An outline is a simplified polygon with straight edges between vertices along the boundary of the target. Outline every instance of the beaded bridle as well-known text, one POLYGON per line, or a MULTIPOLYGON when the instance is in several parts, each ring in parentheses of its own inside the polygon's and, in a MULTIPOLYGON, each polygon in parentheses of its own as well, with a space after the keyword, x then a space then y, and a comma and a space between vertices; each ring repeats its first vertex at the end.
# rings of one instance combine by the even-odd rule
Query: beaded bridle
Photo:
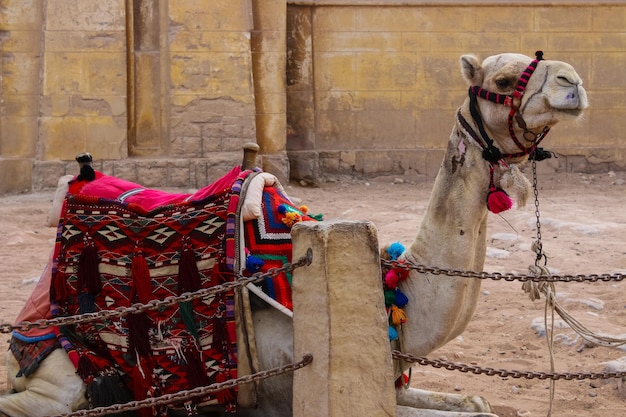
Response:
POLYGON ((480 133, 480 137, 464 118, 459 110, 457 117, 461 125, 483 149, 482 156, 490 165, 490 193, 497 191, 504 192, 493 185, 493 176, 494 166, 501 163, 506 166, 505 158, 516 158, 528 155, 531 159, 540 160, 551 157, 551 153, 537 147, 551 129, 546 126, 539 134, 529 130, 519 110, 526 87, 539 62, 543 60, 543 51, 536 51, 535 57, 523 72, 517 82, 513 93, 509 95, 496 93, 486 90, 479 86, 473 86, 469 87, 470 109, 471 115, 480 133), (478 106, 478 97, 486 100, 509 107, 508 124, 509 135, 521 152, 503 154, 486 132, 478 106), (523 131, 524 139, 532 144, 527 147, 520 142, 514 130, 514 119, 523 131))

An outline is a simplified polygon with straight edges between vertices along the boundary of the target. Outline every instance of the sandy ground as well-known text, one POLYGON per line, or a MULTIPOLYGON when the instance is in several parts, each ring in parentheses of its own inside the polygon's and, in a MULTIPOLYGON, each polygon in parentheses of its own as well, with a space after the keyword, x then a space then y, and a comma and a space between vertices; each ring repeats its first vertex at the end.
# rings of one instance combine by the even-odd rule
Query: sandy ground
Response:
MULTIPOLYGON (((547 265, 554 274, 626 273, 626 172, 590 175, 550 173, 539 177, 539 203, 543 247, 548 256, 547 265)), ((521 283, 487 280, 483 286, 475 316, 463 335, 429 356, 497 369, 540 371, 550 371, 550 358, 545 337, 541 336, 544 313, 544 300, 531 301, 521 289, 521 283)), ((294 185, 287 187, 288 193, 308 205, 312 213, 323 213, 327 219, 339 219, 372 221, 377 227, 381 243, 401 242, 408 246, 416 235, 433 182, 388 178, 367 181, 351 180, 325 184, 317 188, 294 185)), ((44 227, 53 196, 51 192, 0 197, 0 323, 11 323, 32 290, 53 245, 56 229, 44 227)), ((549 382, 544 380, 494 377, 416 366, 413 371, 412 385, 442 391, 481 395, 487 398, 501 417, 529 417, 549 415, 549 382)), ((595 331, 611 335, 626 335, 626 283, 613 281, 592 283, 558 283, 557 288, 559 300, 571 314, 595 331)), ((490 215, 485 272, 525 273, 536 258, 529 248, 536 235, 535 204, 531 201, 526 208, 511 210, 500 215, 490 215)), ((618 380, 557 381, 552 416, 611 417, 626 415, 626 391, 618 380)), ((605 363, 626 356, 625 349, 586 346, 574 332, 557 321, 554 352, 555 370, 559 372, 604 371, 605 363)), ((4 390, 4 367, 0 363, 0 390, 4 390)), ((9 335, 0 333, 0 342, 6 344, 9 335)))

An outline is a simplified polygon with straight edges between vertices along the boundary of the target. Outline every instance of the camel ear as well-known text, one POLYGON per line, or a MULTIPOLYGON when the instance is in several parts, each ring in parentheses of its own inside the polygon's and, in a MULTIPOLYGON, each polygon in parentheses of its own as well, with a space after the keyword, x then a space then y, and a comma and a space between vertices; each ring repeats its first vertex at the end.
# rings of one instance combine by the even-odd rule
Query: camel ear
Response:
POLYGON ((467 80, 470 85, 482 85, 483 80, 484 76, 484 71, 480 63, 476 57, 472 55, 463 55, 460 59, 461 65, 461 69, 463 77, 467 80))

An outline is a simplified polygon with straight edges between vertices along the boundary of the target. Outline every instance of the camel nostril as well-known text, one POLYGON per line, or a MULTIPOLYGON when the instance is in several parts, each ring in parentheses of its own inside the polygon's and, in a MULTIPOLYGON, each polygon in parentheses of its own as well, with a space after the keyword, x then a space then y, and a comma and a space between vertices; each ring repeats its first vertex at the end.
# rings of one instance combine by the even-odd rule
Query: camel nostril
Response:
POLYGON ((577 84, 579 83, 575 80, 573 80, 569 77, 565 75, 558 75, 556 78, 558 83, 564 86, 578 85, 577 84))

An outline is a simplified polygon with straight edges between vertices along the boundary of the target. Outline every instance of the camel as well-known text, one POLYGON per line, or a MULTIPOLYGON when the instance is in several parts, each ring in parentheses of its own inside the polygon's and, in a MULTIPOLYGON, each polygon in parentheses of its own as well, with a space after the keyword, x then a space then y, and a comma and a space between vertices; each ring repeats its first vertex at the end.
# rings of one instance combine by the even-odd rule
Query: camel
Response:
MULTIPOLYGON (((510 195, 522 206, 530 193, 530 184, 518 168, 532 155, 538 159, 537 145, 558 121, 578 119, 589 104, 580 77, 571 65, 561 61, 543 60, 539 52, 536 59, 520 54, 505 53, 486 58, 482 63, 473 54, 460 57, 462 75, 470 87, 468 96, 456 113, 445 156, 435 181, 428 206, 417 236, 399 259, 441 268, 482 271, 485 258, 488 211, 496 213, 511 207, 510 195)), ((477 302, 481 280, 460 279, 411 271, 408 278, 399 283, 399 288, 412 301, 404 307, 408 321, 398 330, 398 339, 391 342, 393 347, 418 356, 427 355, 462 333, 473 315, 477 302)), ((85 388, 64 351, 57 349, 48 356, 32 376, 16 378, 17 364, 12 354, 7 353, 7 372, 11 384, 17 392, 0 398, 0 416, 29 417, 59 414, 85 407, 85 388)), ((397 391, 397 415, 401 417, 496 417, 488 402, 481 397, 426 392, 418 389, 399 387, 397 391)), ((252 312, 260 370, 293 362, 293 338, 290 318, 272 308, 261 308, 252 312)), ((260 382, 257 409, 237 408, 237 416, 290 416, 292 407, 292 376, 288 374, 260 382)), ((409 368, 408 364, 396 363, 396 378, 409 368)))

